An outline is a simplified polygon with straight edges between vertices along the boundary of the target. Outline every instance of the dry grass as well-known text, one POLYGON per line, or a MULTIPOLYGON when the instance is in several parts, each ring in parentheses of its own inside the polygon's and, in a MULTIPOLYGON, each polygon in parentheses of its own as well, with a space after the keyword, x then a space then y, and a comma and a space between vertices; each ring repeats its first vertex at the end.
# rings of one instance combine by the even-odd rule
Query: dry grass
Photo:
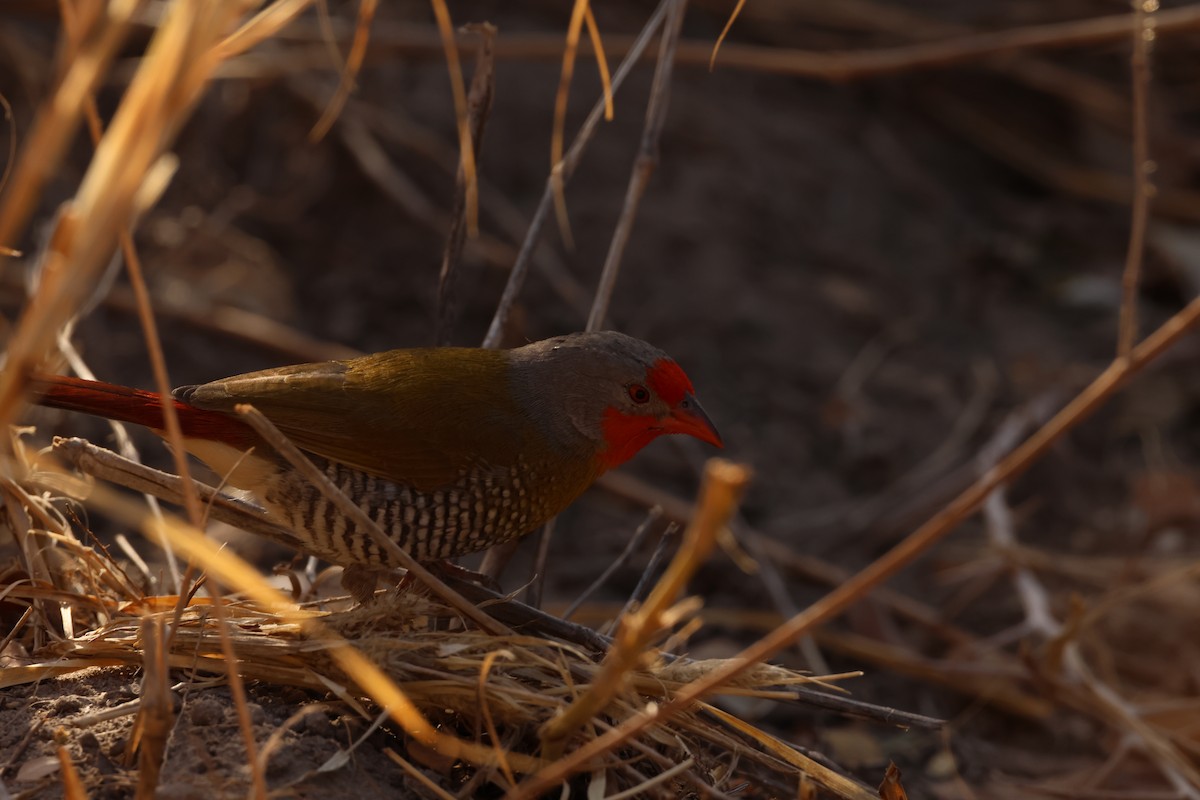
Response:
MULTIPOLYGON (((369 603, 335 612, 321 609, 348 605, 345 598, 296 603, 265 584, 253 568, 217 548, 180 520, 153 517, 121 497, 93 486, 89 501, 116 518, 125 518, 175 545, 179 553, 238 594, 226 598, 146 596, 109 555, 79 541, 40 490, 51 484, 63 489, 65 478, 30 461, 8 497, 8 507, 38 511, 48 529, 31 524, 21 533, 28 569, 39 571, 36 582, 5 575, 7 600, 28 606, 33 616, 26 630, 14 632, 41 642, 31 663, 4 668, 0 686, 19 685, 92 667, 145 666, 145 684, 166 693, 166 683, 150 677, 182 669, 199 682, 228 674, 220 631, 228 632, 242 678, 332 694, 370 718, 362 698, 370 698, 419 744, 446 758, 472 765, 502 787, 513 789, 519 776, 534 774, 548 766, 545 729, 552 729, 559 748, 573 748, 676 693, 685 684, 721 664, 666 658, 652 644, 692 618, 699 604, 673 601, 689 574, 702 562, 745 480, 732 465, 717 469, 714 484, 719 495, 705 503, 689 536, 695 546, 683 548, 643 611, 626 620, 630 634, 620 634, 604 662, 579 644, 545 635, 485 632, 465 627, 462 612, 423 590, 385 591, 369 603), (40 558, 52 542, 52 563, 40 558), (65 636, 51 620, 62 616, 65 636)), ((699 705, 611 753, 609 785, 633 789, 639 781, 656 784, 669 767, 672 785, 697 789, 748 779, 786 785, 805 773, 845 797, 869 797, 857 785, 792 751, 790 761, 746 741, 770 742, 777 753, 790 747, 720 711, 699 705), (736 771, 726 757, 733 752, 742 754, 736 771)), ((815 677, 761 664, 724 689, 725 694, 781 700, 797 699, 790 686, 828 684, 846 676, 815 677)), ((170 702, 146 691, 138 705, 142 748, 161 755, 170 726, 170 702)), ((141 777, 157 775, 155 765, 142 760, 141 777)))
MULTIPOLYGON (((337 600, 281 596, 252 568, 220 550, 187 522, 153 515, 100 485, 91 490, 32 454, 15 434, 0 485, 7 529, 20 555, 0 576, 3 601, 22 610, 0 646, 7 658, 0 684, 7 687, 96 666, 141 667, 146 678, 138 705, 141 795, 151 796, 170 727, 169 672, 229 681, 237 698, 242 678, 332 694, 367 718, 386 713, 411 744, 404 766, 434 794, 460 789, 434 756, 470 766, 472 780, 490 781, 514 797, 531 797, 564 781, 609 791, 712 794, 752 780, 757 786, 801 792, 812 782, 841 798, 870 798, 868 790, 746 721, 707 704, 717 694, 794 699, 793 685, 830 681, 763 664, 765 660, 871 594, 935 645, 918 647, 817 630, 818 643, 1045 724, 1067 711, 1090 718, 1112 734, 1105 767, 1087 778, 1096 791, 1130 759, 1150 764, 1171 796, 1200 798, 1200 747, 1197 743, 1194 645, 1197 565, 1191 558, 1129 563, 1088 555, 1062 559, 1020 544, 1004 488, 1200 321, 1198 299, 1138 344, 1134 310, 1145 222, 1151 203, 1145 91, 1152 54, 1139 38, 1131 131, 1138 159, 1131 180, 1061 169, 1024 141, 990 139, 971 110, 944 105, 942 111, 1026 172, 1085 197, 1128 198, 1134 212, 1117 361, 1018 446, 980 454, 966 489, 891 552, 853 576, 817 568, 836 586, 826 598, 785 619, 748 608, 733 613, 736 624, 770 631, 736 658, 706 662, 671 659, 660 648, 669 637, 685 638, 705 617, 695 601, 680 600, 682 589, 732 517, 745 475, 721 474, 696 514, 680 499, 625 492, 691 525, 686 546, 646 603, 625 621, 605 654, 526 617, 530 632, 472 617, 456 598, 417 590, 384 593, 366 605, 347 609, 337 600), (985 638, 956 627, 938 610, 879 591, 879 586, 982 508, 991 549, 963 555, 954 578, 1004 586, 1024 614, 1003 634, 985 638), (230 593, 200 591, 194 570, 181 575, 178 595, 145 594, 145 576, 129 574, 111 554, 85 538, 62 509, 86 494, 90 507, 165 542, 230 593)), ((134 22, 151 27, 154 34, 73 200, 62 207, 41 266, 41 279, 10 338, 0 384, 0 423, 19 419, 28 372, 60 360, 63 334, 87 307, 119 242, 160 196, 176 171, 172 142, 215 76, 252 48, 281 33, 310 3, 282 0, 253 15, 247 3, 177 0, 152 7, 163 13, 149 24, 147 3, 86 4, 66 2, 61 69, 53 94, 44 101, 0 202, 0 246, 19 239, 134 22)), ((946 40, 860 54, 769 51, 724 44, 716 65, 839 79, 1007 56, 995 70, 1068 91, 1073 78, 1047 71, 1030 50, 1085 45, 1146 33, 1151 9, 1131 15, 979 35, 941 29, 946 40)), ((651 30, 684 6, 665 2, 640 40, 607 40, 606 45, 635 53, 616 73, 573 148, 555 137, 553 171, 488 338, 494 344, 530 261, 540 226, 651 30)), ((454 80, 463 152, 465 228, 475 227, 474 150, 460 74, 454 80)), ((364 1, 341 86, 330 108, 339 110, 365 57, 374 4, 364 1)), ((576 3, 563 71, 565 87, 585 23, 595 49, 602 44, 586 2, 576 3)), ((267 796, 264 767, 242 700, 242 727, 254 795, 267 796)), ((1192 7, 1159 13, 1158 35, 1198 24, 1192 7)), ((59 750, 64 790, 72 798, 86 793, 65 750, 59 750)), ((1100 90, 1072 100, 1099 117, 1112 112, 1111 96, 1100 90)), ((627 232, 650 166, 634 174, 621 230, 627 232)), ((455 53, 445 5, 438 2, 440 29, 426 37, 455 53)), ((618 240, 596 317, 601 319, 624 243, 618 240)), ((1194 218, 1194 197, 1176 189, 1167 206, 1194 218)), ((1175 496, 1149 491, 1143 510, 1155 514, 1175 496)), ((644 158, 653 150, 661 117, 650 115, 644 158)), ((1036 789, 1073 796, 1062 781, 1047 781, 1036 789)), ((678 57, 697 60, 700 45, 683 41, 678 57)), ((888 796, 903 796, 891 772, 888 796)), ((200 523, 200 505, 191 502, 191 522, 200 523)), ((665 107, 665 84, 653 97, 665 107)), ((964 608, 978 596, 965 588, 964 608)), ((528 57, 545 55, 528 42, 528 57)))

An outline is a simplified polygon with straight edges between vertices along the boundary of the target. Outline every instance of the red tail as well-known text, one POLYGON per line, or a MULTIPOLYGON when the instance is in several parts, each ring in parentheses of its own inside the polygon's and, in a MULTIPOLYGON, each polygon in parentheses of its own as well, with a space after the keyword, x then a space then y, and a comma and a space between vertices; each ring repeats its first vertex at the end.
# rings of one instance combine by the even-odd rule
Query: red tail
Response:
MULTIPOLYGON (((161 395, 156 393, 113 384, 63 376, 35 375, 30 384, 35 402, 44 406, 85 413, 110 419, 144 426, 157 431, 165 430, 161 395)), ((203 409, 172 399, 184 437, 224 442, 240 449, 252 446, 259 439, 251 428, 234 417, 223 412, 203 409)))

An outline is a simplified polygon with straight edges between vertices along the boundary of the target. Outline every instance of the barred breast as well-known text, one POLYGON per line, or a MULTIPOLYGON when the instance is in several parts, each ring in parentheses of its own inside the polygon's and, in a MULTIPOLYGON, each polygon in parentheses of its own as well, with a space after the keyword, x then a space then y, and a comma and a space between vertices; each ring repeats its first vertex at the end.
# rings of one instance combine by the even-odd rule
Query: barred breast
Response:
MULTIPOLYGON (((432 491, 421 491, 318 457, 310 456, 316 465, 397 544, 420 562, 456 557, 492 547, 532 531, 575 499, 553 491, 564 477, 523 462, 505 469, 479 467, 463 472, 455 484, 432 491)), ((387 567, 400 566, 367 535, 349 522, 333 503, 294 469, 283 469, 259 493, 267 509, 305 541, 304 551, 340 565, 358 564, 387 567)))

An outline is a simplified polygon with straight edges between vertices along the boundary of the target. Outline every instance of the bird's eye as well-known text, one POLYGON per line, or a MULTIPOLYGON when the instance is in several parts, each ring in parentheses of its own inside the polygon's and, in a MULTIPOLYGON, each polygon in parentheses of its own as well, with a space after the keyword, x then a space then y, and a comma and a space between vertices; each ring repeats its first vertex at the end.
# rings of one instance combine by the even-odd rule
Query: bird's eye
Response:
POLYGON ((650 401, 650 393, 647 388, 639 384, 631 384, 628 388, 629 397, 637 404, 644 404, 650 401))

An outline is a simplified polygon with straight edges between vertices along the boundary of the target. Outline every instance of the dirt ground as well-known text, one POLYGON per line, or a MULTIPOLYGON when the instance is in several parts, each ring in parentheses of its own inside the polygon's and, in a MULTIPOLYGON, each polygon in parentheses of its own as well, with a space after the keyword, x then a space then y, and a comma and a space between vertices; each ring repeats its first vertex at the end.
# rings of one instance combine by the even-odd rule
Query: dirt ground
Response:
MULTIPOLYGON (((643 201, 611 306, 610 326, 656 343, 684 365, 727 444, 724 456, 753 465, 756 475, 738 523, 741 536, 778 543, 772 562, 793 608, 722 554, 690 586, 716 614, 688 651, 727 656, 760 635, 774 613, 805 606, 829 588, 783 550, 854 572, 901 539, 976 476, 980 457, 1014 425, 1026 434, 1112 360, 1130 224, 1129 43, 1122 39, 1076 48, 984 58, 936 68, 901 68, 840 83, 733 67, 678 64, 656 172, 643 201), (1081 85, 1125 104, 1103 115, 1081 85)), ((884 602, 866 600, 815 638, 829 669, 866 672, 846 685, 857 698, 948 720, 942 732, 905 731, 790 704, 742 704, 736 711, 876 786, 895 761, 913 798, 1072 796, 1139 797, 1172 797, 1169 780, 1113 717, 1091 713, 1046 672, 1056 640, 1031 630, 1017 572, 1032 571, 1056 620, 1068 623, 1124 590, 1195 562, 1199 497, 1197 341, 1189 337, 1048 453, 1006 493, 1016 541, 1002 548, 978 515, 887 585, 965 635, 940 638, 884 602)), ((322 142, 305 138, 338 80, 301 37, 277 39, 204 98, 178 142, 179 172, 138 233, 174 384, 196 382, 327 353, 310 344, 272 346, 218 331, 216 309, 231 307, 297 328, 319 343, 370 351, 432 343, 435 289, 458 149, 444 63, 401 39, 412 30, 437 43, 427 5, 400 1, 379 8, 373 48, 343 119, 322 142)), ((545 185, 559 62, 502 54, 480 165, 485 245, 467 248, 455 344, 481 341, 526 223, 545 185)), ((638 66, 566 191, 575 247, 567 248, 551 223, 505 339, 511 344, 581 328, 636 156, 653 66, 638 66)), ((123 762, 129 715, 65 733, 62 720, 134 699, 137 672, 88 671, 0 692, 0 768, 11 797, 61 797, 53 744, 67 742, 94 798, 130 796, 132 776, 123 762)), ((1197 162, 1195 33, 1169 31, 1155 44, 1150 119, 1158 189, 1138 306, 1145 334, 1197 294, 1200 202, 1191 196, 1197 162)), ((903 8, 856 2, 839 11, 773 1, 748 4, 729 41, 826 52, 890 47, 970 29, 991 30, 1128 11, 1124 3, 905 3, 903 8)), ((1098 675, 1164 715, 1195 707, 1200 673, 1195 642, 1194 578, 1180 578, 1105 611, 1083 642, 1098 675)), ((322 696, 253 684, 255 727, 264 740, 302 704, 326 702, 293 726, 269 761, 268 778, 297 797, 423 796, 382 753, 398 735, 376 731, 338 772, 306 774, 365 730, 356 717, 322 696)), ((159 798, 237 796, 245 783, 226 689, 183 691, 159 798)), ((550 550, 545 605, 562 609, 618 555, 646 509, 596 488, 561 517, 550 550)), ((12 104, 18 140, 52 78, 57 25, 33 3, 31 13, 0 14, 0 91, 12 104)), ((106 379, 147 387, 153 383, 137 321, 120 301, 101 301, 74 336, 91 369, 106 379)), ((560 3, 452 3, 455 23, 490 20, 506 36, 562 33, 569 13, 560 3)), ((692 498, 706 446, 663 440, 625 469, 677 497, 692 498)), ((90 151, 81 138, 27 241, 8 243, 35 253, 55 207, 74 192, 90 151)), ((683 38, 711 44, 733 4, 697 3, 688 11, 683 38)), ((592 600, 601 610, 628 597, 654 548, 651 540, 592 600)), ((62 413, 30 412, 41 438, 68 432, 107 442, 106 428, 62 413)), ((600 90, 591 58, 579 62, 566 129, 574 132, 600 90)), ((602 32, 635 34, 645 18, 641 3, 596 4, 602 32)), ((526 583, 534 550, 528 542, 505 574, 506 589, 526 583)), ((265 569, 290 555, 249 539, 238 543, 265 569)), ((5 279, 5 325, 16 317, 21 291, 13 267, 5 279)), ((162 447, 140 437, 147 462, 168 466, 162 447)), ((102 90, 100 111, 111 113, 120 87, 102 90)), ((352 4, 332 3, 337 18, 353 19, 352 4)), ((1195 732, 1184 765, 1197 770, 1195 732)), ((811 667, 796 650, 779 662, 811 667)))

